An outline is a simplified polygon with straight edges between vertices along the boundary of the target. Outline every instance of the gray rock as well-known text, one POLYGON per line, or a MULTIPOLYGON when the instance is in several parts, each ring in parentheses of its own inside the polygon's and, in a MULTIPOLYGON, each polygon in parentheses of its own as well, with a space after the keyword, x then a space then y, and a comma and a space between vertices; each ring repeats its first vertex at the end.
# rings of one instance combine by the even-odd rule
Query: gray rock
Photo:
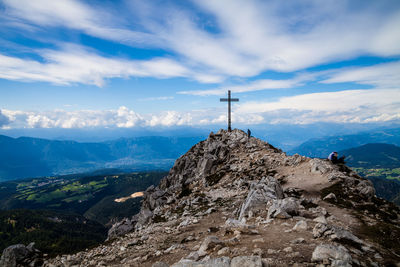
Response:
POLYGON ((286 253, 292 253, 293 252, 293 248, 291 247, 287 247, 282 250, 286 253))
POLYGON ((295 239, 289 242, 292 244, 298 244, 305 243, 305 239, 300 237, 300 238, 295 239))
POLYGON ((220 257, 222 258, 209 259, 204 261, 198 262, 197 262, 190 260, 182 260, 179 262, 172 265, 171 267, 228 267, 232 266, 229 264, 231 263, 230 258, 226 257, 220 257))
POLYGON ((0 261, 0 266, 4 267, 27 266, 41 266, 43 262, 41 258, 40 252, 34 248, 34 243, 30 243, 27 247, 22 244, 18 244, 10 246, 4 249, 0 261))
POLYGON ((314 173, 324 174, 329 172, 333 170, 332 165, 329 161, 315 158, 313 160, 312 158, 309 162, 311 166, 311 172, 314 173))
POLYGON ((323 216, 318 216, 318 217, 313 219, 313 221, 318 223, 327 224, 327 220, 326 220, 325 216, 321 215, 323 216))
POLYGON ((225 247, 221 249, 217 252, 217 255, 226 255, 230 253, 230 251, 229 247, 225 247))
POLYGON ((274 177, 269 176, 267 177, 263 177, 259 182, 255 182, 251 184, 249 192, 246 199, 242 205, 240 211, 239 220, 245 216, 251 211, 253 214, 260 210, 264 210, 267 208, 268 204, 271 200, 282 199, 284 197, 282 188, 279 183, 274 177))
POLYGON ((119 236, 122 236, 131 231, 134 229, 136 222, 136 221, 137 220, 133 219, 124 218, 124 219, 112 225, 113 226, 109 229, 108 234, 107 240, 111 240, 114 239, 119 236))
POLYGON ((349 242, 353 244, 358 244, 358 246, 360 246, 364 245, 364 242, 360 239, 350 232, 340 227, 321 223, 318 223, 314 226, 313 231, 313 236, 316 238, 324 236, 329 238, 332 240, 336 240, 345 241, 349 242))
POLYGON ((156 262, 151 266, 154 267, 169 267, 169 265, 163 262, 156 262))
POLYGON ((186 255, 186 259, 193 260, 193 261, 197 261, 200 257, 197 251, 195 251, 191 252, 187 257, 186 255))
POLYGON ((324 197, 323 200, 330 200, 337 201, 336 195, 334 193, 330 193, 324 197))
POLYGON ((214 236, 207 236, 202 243, 198 251, 198 255, 200 256, 204 256, 208 254, 207 251, 217 246, 217 245, 221 245, 224 246, 224 242, 219 239, 218 237, 214 236))
POLYGON ((300 222, 299 220, 293 228, 293 230, 297 231, 302 230, 307 230, 307 228, 308 226, 306 221, 302 220, 300 220, 300 222))
POLYGON ((352 262, 352 258, 348 251, 345 247, 341 245, 326 244, 322 244, 317 246, 313 252, 311 261, 314 262, 330 262, 331 266, 337 266, 350 267, 352 262))
POLYGON ((292 197, 287 198, 275 200, 272 205, 268 210, 268 218, 280 218, 284 219, 289 218, 293 216, 298 215, 299 208, 299 204, 298 200, 292 197))
POLYGON ((368 199, 372 199, 375 195, 375 189, 371 181, 367 180, 363 180, 359 182, 356 188, 358 192, 368 199))
POLYGON ((153 212, 149 209, 143 206, 142 207, 139 213, 140 214, 135 215, 137 216, 137 221, 134 227, 137 229, 145 225, 150 222, 151 219, 153 215, 153 212))
POLYGON ((262 261, 260 256, 236 256, 238 257, 234 257, 231 261, 231 263, 230 267, 245 267, 243 266, 250 267, 262 267, 262 261))

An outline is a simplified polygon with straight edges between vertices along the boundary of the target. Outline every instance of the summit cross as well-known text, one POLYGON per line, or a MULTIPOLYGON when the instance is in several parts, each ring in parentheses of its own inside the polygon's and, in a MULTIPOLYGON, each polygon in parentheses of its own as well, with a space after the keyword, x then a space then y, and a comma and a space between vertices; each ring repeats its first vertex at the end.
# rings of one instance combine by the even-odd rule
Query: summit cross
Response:
POLYGON ((231 92, 232 91, 228 90, 228 98, 220 98, 220 102, 228 102, 228 130, 230 133, 231 129, 231 102, 239 102, 239 99, 237 98, 231 98, 231 92))

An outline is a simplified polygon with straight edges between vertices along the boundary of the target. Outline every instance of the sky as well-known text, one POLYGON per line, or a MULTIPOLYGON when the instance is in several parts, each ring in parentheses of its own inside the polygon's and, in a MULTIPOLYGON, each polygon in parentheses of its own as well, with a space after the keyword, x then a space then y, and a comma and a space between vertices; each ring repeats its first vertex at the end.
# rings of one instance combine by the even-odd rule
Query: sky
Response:
POLYGON ((247 126, 275 124, 303 125, 316 123, 359 124, 400 123, 400 0, 303 0, 299 1, 213 0, 164 1, 148 0, 81 1, 77 0, 0 0, 0 129, 56 129, 123 128, 127 129, 188 126, 193 127, 211 127, 225 123, 227 119, 227 104, 219 101, 230 90, 240 101, 232 105, 232 124, 247 126))

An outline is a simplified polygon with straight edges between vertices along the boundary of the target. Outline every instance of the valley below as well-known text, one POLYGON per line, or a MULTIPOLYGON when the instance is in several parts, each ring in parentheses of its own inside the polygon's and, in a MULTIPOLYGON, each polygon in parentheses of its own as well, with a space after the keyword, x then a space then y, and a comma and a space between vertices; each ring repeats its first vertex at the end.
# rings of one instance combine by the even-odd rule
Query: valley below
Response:
POLYGON ((139 212, 141 203, 142 194, 135 198, 129 196, 135 192, 141 192, 151 185, 158 184, 162 177, 166 175, 166 172, 140 172, 136 173, 116 173, 112 175, 98 175, 92 176, 80 175, 58 176, 12 181, 0 183, 0 238, 1 250, 12 244, 35 242, 38 249, 47 254, 74 252, 97 244, 104 241, 107 236, 107 229, 115 222, 123 218, 139 212), (124 197, 125 201, 115 201, 124 197))

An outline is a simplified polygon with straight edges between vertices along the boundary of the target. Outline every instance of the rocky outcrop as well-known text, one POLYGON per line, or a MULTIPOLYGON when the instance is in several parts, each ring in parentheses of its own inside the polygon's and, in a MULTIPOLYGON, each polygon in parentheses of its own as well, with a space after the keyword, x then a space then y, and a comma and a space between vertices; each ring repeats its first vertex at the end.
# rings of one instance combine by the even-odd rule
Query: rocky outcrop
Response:
POLYGON ((311 261, 325 264, 329 264, 330 266, 343 267, 348 267, 352 266, 352 258, 348 251, 345 247, 341 245, 327 244, 321 244, 316 247, 312 255, 312 257, 311 261))
POLYGON ((361 248, 364 244, 364 242, 360 239, 350 232, 340 227, 332 225, 325 224, 323 223, 317 223, 313 229, 313 236, 316 238, 322 237, 322 236, 330 238, 331 240, 344 242, 348 244, 353 244, 351 245, 358 247, 356 248, 361 248))
POLYGON ((240 211, 239 220, 250 213, 251 217, 259 211, 264 209, 274 200, 281 199, 284 197, 282 188, 279 183, 274 177, 269 176, 267 177, 263 177, 260 181, 251 183, 249 192, 244 202, 241 207, 240 211))
POLYGON ((293 197, 289 197, 284 199, 279 200, 275 200, 272 205, 268 210, 268 214, 267 217, 270 218, 277 218, 286 219, 299 214, 299 201, 293 197))
POLYGON ((177 160, 167 176, 161 181, 159 186, 150 188, 146 190, 141 210, 138 217, 136 228, 142 227, 153 220, 156 216, 162 216, 160 207, 165 204, 170 204, 181 198, 191 194, 194 188, 209 187, 218 183, 225 175, 234 173, 236 178, 241 176, 243 182, 248 183, 249 179, 260 178, 264 175, 264 180, 252 183, 252 191, 247 202, 243 206, 240 212, 240 217, 244 216, 246 212, 253 209, 256 210, 260 203, 264 203, 271 199, 283 198, 283 191, 279 184, 273 177, 269 176, 270 172, 265 162, 272 159, 267 157, 260 158, 258 163, 262 165, 257 168, 252 168, 252 166, 243 166, 237 152, 247 153, 265 149, 275 152, 279 151, 272 146, 257 139, 253 138, 249 139, 243 131, 235 130, 231 132, 221 131, 217 133, 211 133, 207 140, 201 142, 192 147, 188 152, 177 160))
POLYGON ((135 216, 130 219, 126 218, 112 225, 110 229, 108 230, 108 234, 107 241, 110 240, 117 238, 118 236, 122 236, 129 232, 133 230, 137 222, 137 217, 139 216, 135 216))
POLYGON ((109 230, 109 241, 95 248, 72 255, 63 255, 45 262, 45 266, 70 266, 78 263, 82 266, 143 266, 147 267, 184 266, 313 266, 321 264, 332 266, 383 266, 400 262, 400 249, 399 210, 391 204, 375 197, 373 186, 344 165, 334 165, 327 160, 306 158, 299 155, 288 156, 280 150, 256 138, 248 138, 244 131, 236 130, 229 132, 221 130, 194 146, 184 155, 177 160, 169 173, 158 186, 149 187, 144 194, 141 211, 133 217, 117 223, 109 230))
POLYGON ((4 267, 27 266, 41 266, 43 262, 40 251, 34 248, 34 243, 31 243, 27 246, 22 244, 18 244, 7 247, 3 252, 0 261, 0 266, 4 267))

